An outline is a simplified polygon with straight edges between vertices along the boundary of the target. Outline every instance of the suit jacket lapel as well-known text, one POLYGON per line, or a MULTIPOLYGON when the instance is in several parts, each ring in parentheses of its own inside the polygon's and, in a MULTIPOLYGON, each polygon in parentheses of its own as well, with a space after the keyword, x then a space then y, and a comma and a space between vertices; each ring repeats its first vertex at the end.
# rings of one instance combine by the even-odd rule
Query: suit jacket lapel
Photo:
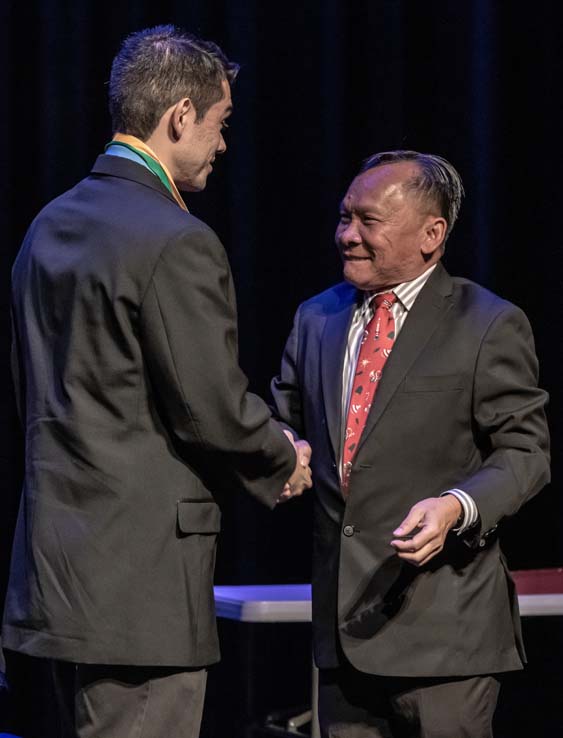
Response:
POLYGON ((375 426, 412 365, 453 303, 451 297, 453 282, 443 266, 439 263, 419 294, 403 326, 383 371, 383 375, 372 405, 358 448, 358 453, 375 426))
POLYGON ((356 304, 357 291, 350 286, 345 292, 342 299, 335 310, 328 315, 321 340, 321 373, 325 411, 328 430, 336 460, 340 458, 342 415, 342 373, 349 329, 356 304))

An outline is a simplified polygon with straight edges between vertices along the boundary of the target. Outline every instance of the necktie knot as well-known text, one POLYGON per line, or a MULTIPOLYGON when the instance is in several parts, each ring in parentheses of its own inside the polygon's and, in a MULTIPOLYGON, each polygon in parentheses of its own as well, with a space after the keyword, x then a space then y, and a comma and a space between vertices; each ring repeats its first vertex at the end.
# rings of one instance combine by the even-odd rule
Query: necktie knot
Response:
POLYGON ((389 310, 392 306, 397 300, 397 296, 392 292, 377 294, 373 299, 374 310, 376 310, 382 307, 383 308, 389 310))

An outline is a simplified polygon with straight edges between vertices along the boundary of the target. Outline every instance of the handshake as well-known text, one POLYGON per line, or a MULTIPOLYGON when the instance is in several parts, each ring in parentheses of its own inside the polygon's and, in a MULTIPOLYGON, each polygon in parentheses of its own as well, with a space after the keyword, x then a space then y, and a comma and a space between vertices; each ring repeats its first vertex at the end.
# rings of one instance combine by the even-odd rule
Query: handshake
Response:
POLYGON ((312 453, 311 448, 307 441, 301 440, 295 441, 292 435, 289 431, 283 430, 293 446, 296 452, 297 458, 295 470, 285 485, 282 493, 278 499, 278 502, 283 502, 293 497, 300 496, 304 490, 312 488, 312 479, 311 470, 309 465, 312 453))

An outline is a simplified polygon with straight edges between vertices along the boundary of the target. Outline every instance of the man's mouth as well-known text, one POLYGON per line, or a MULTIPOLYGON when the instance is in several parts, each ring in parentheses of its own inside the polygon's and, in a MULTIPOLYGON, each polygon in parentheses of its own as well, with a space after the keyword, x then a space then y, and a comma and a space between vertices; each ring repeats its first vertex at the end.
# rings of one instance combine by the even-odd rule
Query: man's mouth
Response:
POLYGON ((360 256, 343 253, 342 257, 346 261, 371 261, 371 257, 369 256, 360 256))

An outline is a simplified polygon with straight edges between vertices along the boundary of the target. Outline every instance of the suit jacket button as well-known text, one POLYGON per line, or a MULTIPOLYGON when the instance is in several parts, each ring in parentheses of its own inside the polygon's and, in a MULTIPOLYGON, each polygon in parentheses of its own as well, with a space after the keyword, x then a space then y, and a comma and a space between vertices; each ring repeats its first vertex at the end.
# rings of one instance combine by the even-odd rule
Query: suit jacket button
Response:
POLYGON ((354 535, 355 531, 355 529, 353 525, 345 525, 343 529, 343 534, 348 537, 350 537, 354 535))

